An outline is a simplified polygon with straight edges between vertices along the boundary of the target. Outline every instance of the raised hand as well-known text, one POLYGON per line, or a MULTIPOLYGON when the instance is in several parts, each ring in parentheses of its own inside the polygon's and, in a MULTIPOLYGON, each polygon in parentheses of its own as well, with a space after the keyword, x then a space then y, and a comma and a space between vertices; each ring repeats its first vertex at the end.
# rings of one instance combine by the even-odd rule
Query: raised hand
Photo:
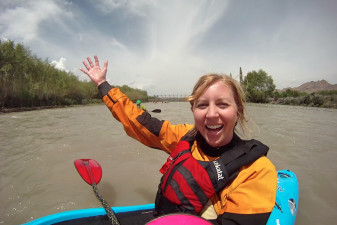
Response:
POLYGON ((81 71, 89 76, 90 79, 98 86, 102 83, 106 81, 106 76, 108 64, 108 60, 104 62, 104 67, 101 69, 99 65, 99 61, 97 56, 95 54, 94 56, 95 62, 95 66, 93 63, 90 57, 87 57, 88 63, 85 61, 83 61, 83 63, 87 70, 80 68, 81 71))

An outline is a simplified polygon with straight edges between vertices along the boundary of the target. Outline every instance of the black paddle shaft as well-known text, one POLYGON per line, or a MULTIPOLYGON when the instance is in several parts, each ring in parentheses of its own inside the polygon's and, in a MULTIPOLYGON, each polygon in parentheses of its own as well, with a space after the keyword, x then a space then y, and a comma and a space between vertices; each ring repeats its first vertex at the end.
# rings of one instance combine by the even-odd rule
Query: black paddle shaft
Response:
POLYGON ((110 205, 107 203, 99 193, 97 188, 96 184, 93 184, 92 186, 95 193, 97 197, 101 202, 105 210, 110 221, 112 225, 120 225, 120 223, 119 223, 117 218, 113 212, 110 205))

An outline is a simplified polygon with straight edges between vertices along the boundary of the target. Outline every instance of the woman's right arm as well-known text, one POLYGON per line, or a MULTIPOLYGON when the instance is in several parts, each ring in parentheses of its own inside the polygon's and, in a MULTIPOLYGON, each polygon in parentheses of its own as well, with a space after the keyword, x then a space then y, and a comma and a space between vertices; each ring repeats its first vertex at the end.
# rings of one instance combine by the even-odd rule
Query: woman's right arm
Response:
POLYGON ((193 126, 185 124, 177 125, 172 125, 169 121, 161 120, 151 116, 151 114, 138 108, 128 97, 117 88, 112 87, 108 82, 104 82, 99 87, 100 92, 103 97, 102 99, 116 120, 120 121, 123 125, 125 132, 131 137, 150 147, 164 150, 168 153, 172 151, 182 136, 188 132, 193 126))
POLYGON ((95 56, 95 66, 88 56, 88 65, 84 60, 83 63, 88 70, 82 69, 80 70, 87 74, 90 78, 98 87, 104 102, 111 112, 115 119, 119 121, 123 124, 125 132, 131 137, 150 147, 163 150, 167 152, 171 152, 182 136, 188 132, 193 126, 185 124, 177 125, 172 125, 169 121, 159 120, 153 117, 148 113, 136 107, 136 105, 123 93, 117 88, 112 87, 106 80, 107 66, 109 62, 105 61, 103 69, 100 68, 97 56, 95 56))

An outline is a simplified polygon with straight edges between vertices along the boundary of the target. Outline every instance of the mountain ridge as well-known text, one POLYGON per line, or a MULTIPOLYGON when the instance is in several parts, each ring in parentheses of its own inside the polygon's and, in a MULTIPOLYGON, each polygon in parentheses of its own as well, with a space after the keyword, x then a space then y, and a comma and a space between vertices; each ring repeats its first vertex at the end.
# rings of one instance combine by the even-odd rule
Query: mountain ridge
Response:
POLYGON ((311 93, 319 91, 322 91, 327 90, 325 91, 333 90, 337 90, 337 84, 331 84, 325 80, 323 79, 324 80, 313 81, 307 82, 297 87, 289 87, 281 89, 280 92, 283 92, 289 89, 301 92, 311 93))

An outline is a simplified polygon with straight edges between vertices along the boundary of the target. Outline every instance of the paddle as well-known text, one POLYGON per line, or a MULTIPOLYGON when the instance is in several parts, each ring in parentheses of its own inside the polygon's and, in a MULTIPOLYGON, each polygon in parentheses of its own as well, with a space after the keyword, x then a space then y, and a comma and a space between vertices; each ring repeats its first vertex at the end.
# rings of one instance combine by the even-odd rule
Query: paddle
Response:
POLYGON ((116 225, 120 225, 117 218, 113 212, 110 206, 103 198, 99 193, 96 185, 100 182, 102 175, 102 171, 101 167, 98 162, 92 159, 78 159, 74 161, 74 164, 78 172, 81 176, 85 182, 92 186, 95 193, 97 197, 101 202, 101 203, 104 208, 111 223, 111 224, 116 225))
POLYGON ((161 112, 161 109, 155 109, 150 112, 159 113, 161 112))

